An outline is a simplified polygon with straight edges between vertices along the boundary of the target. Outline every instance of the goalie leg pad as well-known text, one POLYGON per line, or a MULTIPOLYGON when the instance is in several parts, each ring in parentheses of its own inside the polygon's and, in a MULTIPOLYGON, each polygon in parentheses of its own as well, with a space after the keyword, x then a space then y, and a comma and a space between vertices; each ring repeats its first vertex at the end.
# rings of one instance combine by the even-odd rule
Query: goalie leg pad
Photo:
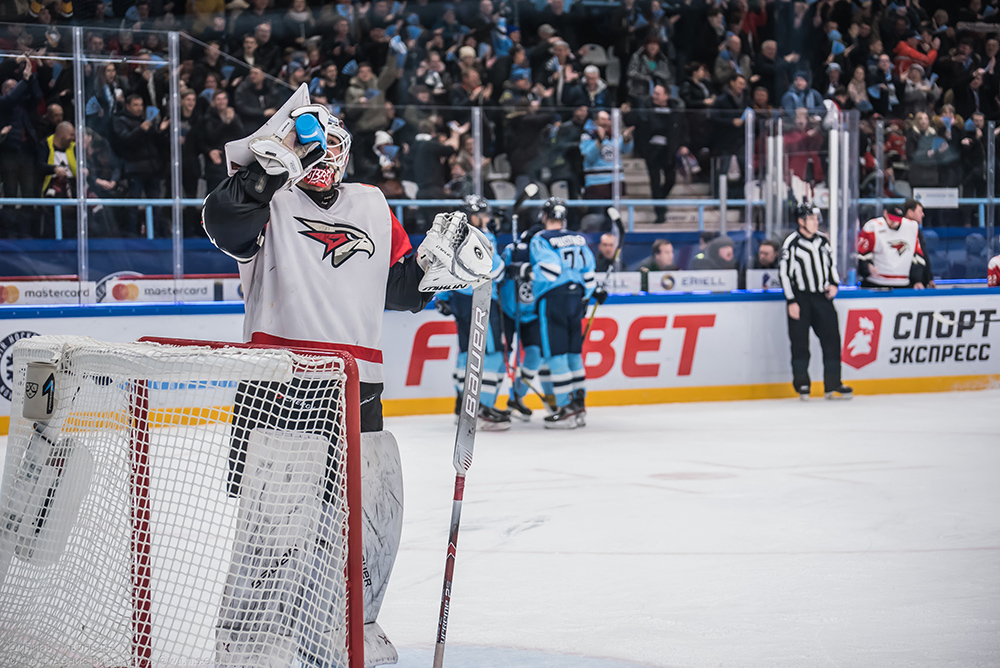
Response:
POLYGON ((365 565, 365 586, 364 595, 365 623, 375 622, 379 612, 399 546, 402 526, 403 496, 402 477, 398 446, 392 433, 388 431, 362 433, 362 507, 364 519, 363 550, 365 565))
MULTIPOLYGON (((248 438, 234 552, 217 626, 216 661, 219 668, 234 668, 262 660, 265 666, 289 666, 296 657, 307 666, 335 665, 344 645, 343 602, 336 595, 335 579, 339 577, 342 555, 335 539, 345 520, 342 510, 323 502, 326 472, 327 439, 310 433, 254 428, 248 438)), ((383 599, 400 540, 402 521, 402 482, 398 446, 390 431, 362 433, 362 488, 365 637, 367 666, 395 663, 397 653, 375 621, 383 599)))
POLYGON ((251 665, 290 666, 298 655, 331 657, 342 651, 344 633, 342 615, 344 593, 337 596, 332 575, 342 568, 342 552, 331 539, 344 526, 344 509, 324 503, 328 439, 311 433, 256 428, 249 434, 233 555, 219 613, 216 638, 216 665, 222 668, 251 665))

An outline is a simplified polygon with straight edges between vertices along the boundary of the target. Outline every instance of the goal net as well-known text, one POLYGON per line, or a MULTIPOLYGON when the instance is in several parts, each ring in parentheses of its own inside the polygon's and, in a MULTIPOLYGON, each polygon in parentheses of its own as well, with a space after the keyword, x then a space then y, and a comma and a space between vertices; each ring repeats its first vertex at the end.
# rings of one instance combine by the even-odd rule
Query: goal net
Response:
POLYGON ((80 337, 42 336, 19 341, 14 350, 11 420, 0 500, 0 666, 189 666, 363 666, 363 634, 358 393, 356 366, 350 356, 243 345, 169 341, 117 344, 80 337), (33 415, 41 398, 45 416, 33 415), (27 398, 33 419, 23 417, 27 398))

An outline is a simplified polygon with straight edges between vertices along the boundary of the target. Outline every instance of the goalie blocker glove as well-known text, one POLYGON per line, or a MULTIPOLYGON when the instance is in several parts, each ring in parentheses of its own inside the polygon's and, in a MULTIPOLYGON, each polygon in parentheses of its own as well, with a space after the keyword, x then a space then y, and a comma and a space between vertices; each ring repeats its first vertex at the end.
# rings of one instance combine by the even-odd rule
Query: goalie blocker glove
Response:
POLYGON ((305 145, 297 145, 295 149, 288 148, 279 136, 257 137, 249 142, 249 148, 253 153, 257 161, 263 168, 265 173, 281 183, 279 187, 289 188, 303 178, 313 166, 324 158, 326 149, 323 142, 316 141, 305 145))
POLYGON ((493 267, 493 247, 483 232, 467 223, 466 214, 459 212, 438 214, 417 252, 417 262, 425 272, 418 289, 423 292, 434 292, 455 290, 477 285, 491 278, 493 267))

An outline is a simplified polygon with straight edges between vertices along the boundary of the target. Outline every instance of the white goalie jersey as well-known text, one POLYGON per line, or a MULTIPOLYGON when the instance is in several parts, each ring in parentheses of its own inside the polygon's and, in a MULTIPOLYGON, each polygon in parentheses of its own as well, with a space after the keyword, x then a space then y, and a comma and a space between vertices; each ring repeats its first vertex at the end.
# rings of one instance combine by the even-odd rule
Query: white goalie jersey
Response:
POLYGON ((257 253, 239 266, 246 307, 244 338, 249 342, 315 349, 334 349, 348 352, 356 358, 361 382, 382 383, 381 327, 389 268, 410 251, 410 241, 379 190, 363 184, 341 184, 337 198, 329 209, 322 208, 298 187, 277 192, 270 203, 270 217, 257 253))

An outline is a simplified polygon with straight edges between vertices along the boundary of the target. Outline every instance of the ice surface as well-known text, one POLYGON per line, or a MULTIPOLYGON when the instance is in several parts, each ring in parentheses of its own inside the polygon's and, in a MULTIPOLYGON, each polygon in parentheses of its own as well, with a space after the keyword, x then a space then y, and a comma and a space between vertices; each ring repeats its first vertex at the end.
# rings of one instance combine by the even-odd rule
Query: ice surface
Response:
MULTIPOLYGON (((864 397, 848 402, 780 400, 591 409, 586 429, 547 433, 537 421, 502 433, 480 433, 466 487, 445 659, 445 666, 622 666, 624 662, 653 666, 874 666, 1000 666, 1000 391, 864 397), (606 662, 584 662, 581 657, 605 658, 606 662)), ((400 443, 407 494, 402 547, 379 621, 399 648, 403 668, 429 665, 438 614, 451 501, 453 425, 439 416, 387 419, 400 443)))
MULTIPOLYGON (((466 487, 445 659, 448 668, 628 668, 632 666, 834 667, 998 666, 1000 658, 1000 390, 968 393, 857 397, 850 402, 779 400, 590 409, 587 428, 568 432, 544 431, 539 419, 505 433, 479 433, 466 487)), ((400 652, 400 668, 430 667, 437 622, 454 478, 451 462, 455 427, 446 415, 386 419, 400 444, 406 492, 402 545, 379 621, 400 652)))

